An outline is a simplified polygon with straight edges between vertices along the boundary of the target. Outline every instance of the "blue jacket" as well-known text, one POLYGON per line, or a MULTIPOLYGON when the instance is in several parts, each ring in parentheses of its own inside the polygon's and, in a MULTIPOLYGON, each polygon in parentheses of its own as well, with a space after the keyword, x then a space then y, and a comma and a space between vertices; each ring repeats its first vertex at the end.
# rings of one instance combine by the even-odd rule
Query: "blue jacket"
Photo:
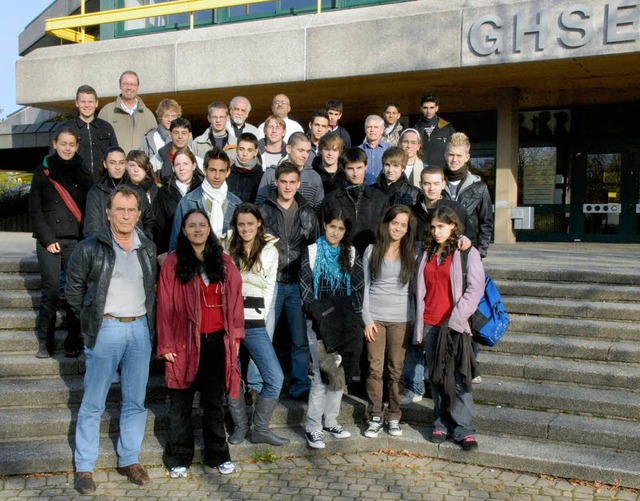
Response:
MULTIPOLYGON (((180 201, 176 209, 174 216, 170 241, 169 246, 169 252, 175 251, 177 244, 178 235, 181 230, 181 225, 184 215, 193 209, 197 208, 206 211, 203 201, 204 198, 202 185, 194 190, 186 194, 180 201)), ((231 219, 236 208, 242 201, 228 190, 226 199, 223 205, 224 218, 223 225, 223 235, 226 235, 230 227, 231 219)))

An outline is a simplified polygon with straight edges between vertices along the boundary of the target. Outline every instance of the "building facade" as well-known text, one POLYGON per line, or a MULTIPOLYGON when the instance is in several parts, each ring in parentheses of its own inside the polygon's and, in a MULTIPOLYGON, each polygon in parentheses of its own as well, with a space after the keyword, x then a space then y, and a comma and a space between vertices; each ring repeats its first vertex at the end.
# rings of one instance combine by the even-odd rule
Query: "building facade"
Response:
MULTIPOLYGON (((140 93, 151 109, 163 98, 172 97, 182 105, 184 115, 194 122, 198 134, 204 130, 207 104, 241 94, 250 98, 253 108, 249 121, 258 124, 268 115, 273 95, 284 92, 292 100, 291 116, 306 125, 309 114, 333 97, 344 101, 343 124, 361 141, 365 116, 381 112, 388 101, 399 102, 405 125, 412 125, 419 116, 419 96, 430 90, 441 99, 439 114, 471 137, 473 165, 490 186, 496 213, 495 241, 535 240, 640 242, 640 129, 637 124, 640 105, 640 0, 593 0, 581 3, 559 0, 508 1, 480 0, 438 2, 422 0, 365 6, 324 2, 319 14, 314 3, 279 0, 262 12, 257 5, 201 11, 192 30, 182 17, 105 24, 87 29, 100 41, 49 46, 44 35, 33 37, 34 23, 16 68, 17 102, 39 108, 72 112, 76 87, 87 83, 96 88, 103 104, 118 95, 118 75, 127 68, 140 74, 140 93), (532 229, 514 229, 513 208, 534 207, 532 229)), ((124 1, 90 2, 95 10, 126 6, 124 1)))

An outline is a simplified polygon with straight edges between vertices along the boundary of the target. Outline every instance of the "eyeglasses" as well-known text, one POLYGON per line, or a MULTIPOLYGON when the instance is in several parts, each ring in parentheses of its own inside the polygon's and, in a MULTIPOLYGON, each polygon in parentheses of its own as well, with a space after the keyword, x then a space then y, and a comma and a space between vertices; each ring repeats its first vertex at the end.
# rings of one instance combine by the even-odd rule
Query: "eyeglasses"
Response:
POLYGON ((288 101, 278 100, 277 101, 273 101, 273 104, 278 105, 289 105, 289 103, 288 101))
POLYGON ((270 125, 266 127, 266 130, 276 131, 279 130, 283 130, 283 127, 280 125, 270 125))

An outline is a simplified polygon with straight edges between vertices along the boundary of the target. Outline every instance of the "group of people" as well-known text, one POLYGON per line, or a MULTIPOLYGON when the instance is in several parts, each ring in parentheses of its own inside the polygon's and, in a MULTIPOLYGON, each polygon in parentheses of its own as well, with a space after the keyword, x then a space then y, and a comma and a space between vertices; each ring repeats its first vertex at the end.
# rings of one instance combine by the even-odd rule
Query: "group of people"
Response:
POLYGON ((434 428, 430 440, 439 443, 453 437, 466 450, 476 449, 471 382, 480 378, 468 322, 484 291, 482 259, 487 253, 493 227, 492 205, 486 184, 469 171, 470 141, 437 115, 438 99, 428 94, 421 99, 423 117, 411 128, 401 128, 399 106, 390 102, 383 114, 366 117, 364 143, 352 148, 350 134, 338 124, 343 112, 341 102, 332 99, 310 117, 307 130, 289 117, 290 101, 283 93, 274 97, 271 114, 258 128, 246 123, 251 107, 248 98, 237 96, 228 105, 217 100, 208 107, 209 128, 196 138, 174 99, 161 100, 154 117, 138 95, 139 78, 132 70, 120 75, 120 96, 97 114, 98 100, 94 89, 85 84, 77 89, 78 116, 57 130, 50 153, 34 172, 30 198, 30 211, 42 277, 42 297, 37 324, 38 358, 48 358, 53 351, 57 304, 63 299, 68 333, 63 345, 67 357, 85 356, 84 393, 78 416, 75 444, 75 488, 84 494, 96 491, 93 472, 99 449, 100 420, 112 381, 121 379, 122 404, 118 444, 118 471, 140 486, 151 481, 139 460, 147 413, 144 404, 152 349, 163 360, 170 405, 168 434, 163 459, 171 478, 186 477, 195 453, 191 414, 196 391, 201 395, 204 466, 226 475, 235 471, 228 446, 245 440, 279 446, 290 442, 268 426, 286 381, 290 397, 309 403, 304 425, 308 446, 323 449, 327 435, 340 439, 351 436, 337 421, 345 385, 359 377, 366 383, 366 437, 376 437, 386 424, 389 435, 401 436, 401 405, 421 399, 427 378, 434 403, 434 428), (274 330, 284 309, 291 349, 290 372, 286 378, 273 345, 274 330), (235 428, 226 436, 223 403, 226 399, 235 428), (245 347, 251 362, 241 374, 240 347, 245 347), (251 395, 252 411, 248 412, 244 391, 251 395))

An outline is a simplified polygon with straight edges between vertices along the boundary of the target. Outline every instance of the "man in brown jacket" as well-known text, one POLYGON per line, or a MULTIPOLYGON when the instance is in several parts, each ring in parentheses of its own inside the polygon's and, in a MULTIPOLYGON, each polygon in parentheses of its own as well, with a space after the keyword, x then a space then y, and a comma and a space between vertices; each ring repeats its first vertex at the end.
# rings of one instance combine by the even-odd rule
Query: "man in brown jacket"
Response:
POLYGON ((116 101, 105 105, 99 113, 99 117, 112 125, 116 135, 118 143, 126 153, 135 149, 140 149, 146 133, 158 125, 154 114, 138 96, 139 78, 137 74, 131 70, 124 71, 119 79, 120 93, 116 101))

